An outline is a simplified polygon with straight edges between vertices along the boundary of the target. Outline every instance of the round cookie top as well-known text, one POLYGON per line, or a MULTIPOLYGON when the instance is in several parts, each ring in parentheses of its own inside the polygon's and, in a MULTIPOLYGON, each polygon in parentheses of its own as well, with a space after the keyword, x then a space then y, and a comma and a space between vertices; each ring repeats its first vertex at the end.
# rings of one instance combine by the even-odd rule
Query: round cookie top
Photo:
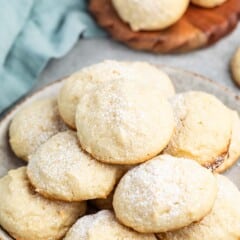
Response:
POLYGON ((107 240, 111 240, 115 239, 120 240, 136 240, 134 239, 143 240, 156 240, 156 237, 152 234, 144 234, 138 233, 120 224, 116 219, 112 211, 107 210, 103 210, 93 215, 88 215, 81 218, 77 221, 69 231, 64 239, 65 240, 97 240, 102 239, 107 240))
POLYGON ((55 240, 61 239, 76 220, 85 213, 86 207, 85 202, 71 203, 56 201, 51 201, 44 198, 32 190, 26 174, 26 168, 23 167, 18 169, 9 171, 7 175, 0 179, 0 225, 16 239, 39 240, 44 240, 48 239, 55 240))
POLYGON ((121 167, 108 165, 97 161, 81 149, 75 132, 71 131, 67 131, 56 134, 45 143, 31 156, 27 171, 28 176, 32 184, 36 187, 36 191, 45 196, 56 199, 68 201, 78 201, 99 198, 104 198, 111 192, 122 172, 121 167))
POLYGON ((61 131, 66 130, 66 126, 61 119, 59 115, 56 99, 42 99, 34 102, 25 107, 16 114, 13 119, 10 125, 9 131, 10 143, 12 149, 17 156, 27 161, 30 155, 33 154, 40 145, 45 142, 52 136, 61 131))
POLYGON ((211 172, 194 161, 187 159, 173 157, 169 155, 161 155, 139 166, 134 168, 124 175, 117 187, 114 194, 113 205, 117 219, 125 225, 134 229, 139 232, 152 233, 169 231, 181 228, 201 219, 209 213, 213 205, 216 198, 217 188, 215 177, 211 172))
POLYGON ((216 7, 224 3, 227 0, 191 0, 192 3, 199 6, 203 7, 210 8, 216 7))
POLYGON ((216 172, 221 173, 225 171, 235 164, 236 160, 237 161, 240 156, 240 147, 239 149, 240 143, 240 119, 238 114, 236 111, 232 111, 233 123, 232 128, 232 132, 231 139, 227 155, 226 156, 223 163, 216 169, 216 172))
POLYGON ((197 161, 202 165, 209 168, 215 169, 220 166, 226 157, 231 139, 232 127, 232 112, 225 106, 214 96, 203 92, 192 91, 176 95, 172 100, 172 103, 174 110, 176 122, 176 127, 173 135, 165 151, 165 153, 173 155, 173 156, 190 158, 197 161))
POLYGON ((78 105, 76 115, 77 134, 83 148, 97 159, 104 162, 114 164, 134 164, 143 162, 155 156, 165 148, 169 141, 174 129, 174 120, 172 108, 168 101, 162 97, 162 94, 149 88, 143 88, 143 86, 133 81, 123 80, 114 80, 101 85, 101 86, 86 93, 82 98, 78 105))
POLYGON ((112 0, 113 5, 122 20, 130 24, 130 26, 133 31, 148 30, 157 30, 164 29, 170 26, 179 20, 185 12, 189 4, 189 0, 130 0, 112 0))
POLYGON ((240 198, 240 193, 236 186, 232 182, 222 175, 217 175, 218 191, 217 198, 213 208, 210 214, 207 215, 204 219, 197 223, 193 223, 193 224, 177 231, 167 233, 158 235, 159 239, 164 240, 201 240, 205 239, 210 240, 240 240, 240 210, 239 206, 240 198))
POLYGON ((75 123, 75 117, 76 109, 77 105, 84 93, 96 86, 103 83, 111 80, 115 80, 125 78, 131 81, 131 80, 136 81, 144 85, 142 87, 151 87, 162 92, 163 96, 170 97, 174 95, 175 91, 170 79, 167 75, 154 66, 144 62, 122 62, 107 60, 91 66, 84 68, 80 72, 75 73, 65 80, 65 82, 59 94, 58 99, 58 104, 60 113, 62 117, 67 124, 73 128, 76 128, 75 123))

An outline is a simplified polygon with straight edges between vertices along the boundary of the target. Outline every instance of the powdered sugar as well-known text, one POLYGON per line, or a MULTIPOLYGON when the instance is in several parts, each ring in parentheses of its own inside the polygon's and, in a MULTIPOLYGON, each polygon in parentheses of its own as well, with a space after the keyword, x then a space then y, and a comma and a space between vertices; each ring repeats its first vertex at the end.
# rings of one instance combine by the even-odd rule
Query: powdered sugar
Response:
POLYGON ((30 154, 34 153, 39 146, 43 143, 47 141, 50 137, 59 132, 67 129, 66 125, 64 124, 59 115, 57 107, 56 99, 42 99, 44 100, 39 100, 26 107, 17 114, 14 119, 10 127, 10 142, 14 151, 15 151, 17 155, 25 159, 27 159, 30 154))
POLYGON ((187 109, 185 104, 184 95, 182 94, 178 94, 176 95, 170 99, 170 102, 174 110, 175 121, 177 125, 178 125, 181 120, 184 119, 187 113, 187 109))
POLYGON ((71 201, 79 201, 89 199, 105 197, 109 193, 110 193, 116 182, 118 177, 122 170, 117 166, 110 166, 97 161, 81 149, 75 132, 69 131, 59 133, 51 138, 37 150, 37 152, 31 156, 28 168, 28 175, 32 183, 36 188, 37 191, 57 199, 71 201))
POLYGON ((113 205, 119 219, 129 226, 139 231, 167 231, 174 226, 180 227, 187 223, 189 224, 198 218, 212 206, 214 198, 214 191, 216 191, 216 186, 214 178, 211 173, 206 170, 193 161, 185 159, 180 159, 172 157, 168 155, 160 155, 160 156, 129 171, 122 179, 115 192, 113 205), (206 195, 201 199, 197 199, 204 193, 206 195), (205 186, 206 182, 210 182, 208 186, 205 186), (208 204, 210 199, 212 199, 212 203, 208 204), (181 223, 177 222, 180 217, 181 223), (189 210, 191 216, 189 220, 189 210), (202 208, 202 212, 198 210, 202 208), (189 208, 191 205, 191 211, 189 208))
POLYGON ((84 149, 92 154, 96 158, 105 162, 121 164, 134 164, 150 158, 155 155, 163 149, 171 136, 174 127, 172 108, 165 98, 162 98, 161 92, 155 92, 152 88, 144 89, 142 83, 137 81, 129 81, 129 79, 116 80, 103 84, 90 92, 83 97, 78 106, 76 116, 76 121, 78 136, 84 149))
POLYGON ((157 240, 153 234, 142 234, 135 232, 121 224, 115 219, 114 213, 108 210, 102 210, 97 213, 92 215, 88 215, 78 220, 76 224, 72 227, 67 235, 63 240, 89 240, 106 239, 110 240, 114 239, 123 240, 133 239, 152 240, 157 240))
POLYGON ((76 222, 72 227, 67 235, 64 239, 74 240, 75 239, 87 240, 88 234, 89 229, 94 225, 95 219, 94 215, 91 215, 83 217, 76 222))

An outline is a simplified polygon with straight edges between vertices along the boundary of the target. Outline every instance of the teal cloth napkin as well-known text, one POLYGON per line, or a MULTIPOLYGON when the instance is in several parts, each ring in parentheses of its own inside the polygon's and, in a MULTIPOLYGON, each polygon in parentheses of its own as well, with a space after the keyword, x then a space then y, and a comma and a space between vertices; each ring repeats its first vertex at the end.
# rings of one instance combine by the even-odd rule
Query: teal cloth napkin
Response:
POLYGON ((74 45, 80 36, 85 37, 100 36, 104 35, 103 31, 98 28, 87 11, 87 0, 0 0, 0 92, 0 112, 2 111, 12 103, 25 94, 30 90, 41 72, 51 58, 59 58, 66 54, 74 45))

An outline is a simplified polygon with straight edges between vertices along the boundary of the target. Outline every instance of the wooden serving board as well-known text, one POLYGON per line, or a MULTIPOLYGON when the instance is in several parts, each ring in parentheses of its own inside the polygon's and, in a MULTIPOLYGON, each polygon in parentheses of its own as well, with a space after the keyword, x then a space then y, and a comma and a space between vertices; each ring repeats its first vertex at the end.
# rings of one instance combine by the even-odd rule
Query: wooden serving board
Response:
POLYGON ((164 30, 156 31, 148 31, 134 32, 130 29, 129 25, 121 20, 111 4, 111 0, 89 0, 89 9, 92 14, 100 25, 108 31, 113 38, 124 43, 130 47, 139 50, 151 51, 157 53, 180 52, 185 52, 208 46, 216 42, 231 32, 237 25, 238 21, 240 18, 240 0, 227 0, 225 3, 218 7, 210 9, 202 8, 190 5, 184 16, 174 25, 164 30))

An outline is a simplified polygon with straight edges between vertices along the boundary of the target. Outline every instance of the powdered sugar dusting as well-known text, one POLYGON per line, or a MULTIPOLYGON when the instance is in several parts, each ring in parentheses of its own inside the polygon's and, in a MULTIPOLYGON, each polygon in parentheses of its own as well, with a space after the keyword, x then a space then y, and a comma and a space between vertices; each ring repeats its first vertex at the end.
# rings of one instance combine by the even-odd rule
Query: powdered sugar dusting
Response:
POLYGON ((185 103, 184 94, 178 94, 176 95, 170 99, 170 102, 174 110, 175 122, 178 124, 181 119, 184 119, 187 113, 187 109, 185 103))
POLYGON ((71 131, 66 131, 55 135, 39 148, 36 153, 31 156, 28 168, 28 174, 31 181, 36 188, 36 190, 58 199, 71 201, 82 200, 100 197, 103 197, 111 191, 121 170, 118 166, 110 166, 97 161, 80 148, 77 138, 76 133, 71 131))
POLYGON ((122 179, 115 192, 114 201, 113 205, 117 215, 123 222, 127 223, 131 222, 130 226, 137 230, 146 229, 153 232, 157 229, 163 230, 172 226, 177 223, 176 219, 182 218, 182 222, 180 226, 186 222, 189 224, 194 220, 194 214, 187 220, 189 211, 196 214, 195 219, 202 215, 194 210, 201 209, 201 204, 207 205, 214 191, 214 178, 211 173, 201 167, 193 161, 185 159, 180 159, 172 157, 168 155, 162 155, 129 171, 122 179), (202 199, 198 199, 202 192, 206 194, 202 199), (210 182, 209 186, 205 186, 207 180, 210 182), (191 211, 189 208, 191 205, 191 211))
MULTIPOLYGON (((104 125, 108 127, 108 132, 105 133, 105 137, 111 134, 116 135, 111 137, 112 141, 122 141, 121 144, 125 146, 124 153, 126 158, 130 157, 134 151, 131 150, 131 142, 135 135, 146 135, 148 131, 142 124, 146 119, 146 113, 142 110, 136 108, 136 103, 135 99, 129 99, 127 94, 124 93, 124 90, 129 89, 121 86, 125 84, 124 78, 121 78, 121 80, 115 80, 110 83, 106 84, 95 90, 98 93, 95 95, 90 95, 89 101, 91 102, 91 108, 87 110, 89 115, 91 119, 95 119, 96 124, 91 125, 91 132, 95 133, 99 132, 100 123, 104 123, 104 125), (123 138, 116 140, 115 139, 121 136, 123 138), (93 104, 93 101, 97 102, 97 105, 93 104), (116 136, 118 132, 120 136, 116 136), (127 133, 128 137, 125 136, 127 133)), ((138 145, 138 148, 143 148, 147 147, 140 142, 137 141, 133 144, 138 145)), ((82 127, 82 122, 79 120, 79 126, 82 127)), ((129 82, 128 85, 132 85, 129 82)), ((81 109, 81 106, 78 108, 81 109)))
POLYGON ((17 155, 23 156, 25 159, 29 155, 35 152, 38 147, 45 142, 52 136, 59 132, 67 129, 66 125, 63 122, 60 117, 58 112, 56 99, 44 99, 34 102, 25 108, 18 113, 14 119, 10 127, 10 142, 15 150, 17 155))
POLYGON ((73 133, 67 132, 62 135, 56 135, 47 142, 43 147, 38 150, 36 154, 32 155, 30 158, 30 162, 28 167, 28 171, 30 178, 37 186, 40 185, 42 189, 47 189, 49 185, 55 187, 57 192, 63 192, 68 193, 70 189, 66 189, 66 185, 59 184, 55 186, 55 182, 58 177, 64 177, 65 173, 70 172, 77 168, 80 168, 80 163, 78 158, 74 157, 74 153, 79 153, 81 151, 77 144, 77 140, 73 133), (44 180, 44 177, 48 178, 44 180))
MULTIPOLYGON (((95 227, 99 225, 100 227, 109 226, 111 225, 114 220, 113 213, 107 210, 103 210, 93 215, 88 215, 78 220, 76 224, 73 227, 70 232, 70 235, 74 236, 76 239, 76 237, 83 240, 88 239, 87 237, 90 230, 90 229, 94 229, 95 227)), ((68 239, 68 235, 66 238, 67 239, 68 239)), ((69 240, 71 240, 71 238, 69 238, 69 240)))
POLYGON ((65 240, 72 240, 76 239, 87 240, 88 234, 89 229, 94 225, 95 218, 94 215, 91 215, 83 217, 76 222, 72 227, 64 239, 65 240))
POLYGON ((173 115, 171 107, 165 98, 162 98, 161 94, 155 92, 150 89, 144 89, 142 84, 136 81, 131 81, 124 79, 118 80, 114 80, 98 87, 87 94, 83 97, 78 106, 76 116, 76 123, 78 132, 78 136, 84 149, 89 152, 98 159, 106 162, 117 163, 134 164, 143 159, 147 159, 161 151, 166 145, 172 133, 173 127, 173 115))
MULTIPOLYGON (((177 208, 175 208, 174 203, 181 201, 182 205, 184 203, 181 198, 181 192, 180 187, 177 182, 177 177, 175 174, 175 178, 173 181, 173 175, 174 169, 172 164, 166 165, 161 168, 158 167, 158 161, 152 161, 152 163, 141 166, 137 169, 132 170, 131 173, 126 176, 124 180, 127 184, 127 185, 131 190, 130 184, 133 184, 138 187, 135 189, 134 193, 129 195, 129 192, 127 191, 123 193, 123 198, 128 198, 130 202, 136 204, 135 208, 149 209, 150 206, 154 206, 156 201, 161 204, 166 203, 171 211, 169 214, 168 218, 172 218, 172 215, 176 215, 177 208), (164 186, 164 189, 167 189, 167 191, 158 190, 159 186, 164 186)), ((144 214, 145 215, 149 214, 147 210, 144 214)), ((142 219, 142 215, 139 216, 139 218, 142 219)))
POLYGON ((234 184, 223 175, 217 175, 216 177, 218 185, 218 194, 211 212, 200 221, 196 223, 192 224, 177 231, 170 232, 161 234, 158 235, 159 239, 171 240, 173 239, 186 240, 190 240, 194 239, 198 240, 207 239, 225 239, 238 238, 240 235, 240 212, 239 207, 240 195, 239 191, 234 184))
POLYGON ((106 239, 116 239, 123 240, 132 239, 153 240, 157 240, 153 234, 141 234, 127 228, 119 223, 116 219, 113 212, 106 210, 102 210, 97 213, 92 215, 88 215, 78 220, 70 230, 64 240, 76 240, 103 239, 107 235, 106 239))

